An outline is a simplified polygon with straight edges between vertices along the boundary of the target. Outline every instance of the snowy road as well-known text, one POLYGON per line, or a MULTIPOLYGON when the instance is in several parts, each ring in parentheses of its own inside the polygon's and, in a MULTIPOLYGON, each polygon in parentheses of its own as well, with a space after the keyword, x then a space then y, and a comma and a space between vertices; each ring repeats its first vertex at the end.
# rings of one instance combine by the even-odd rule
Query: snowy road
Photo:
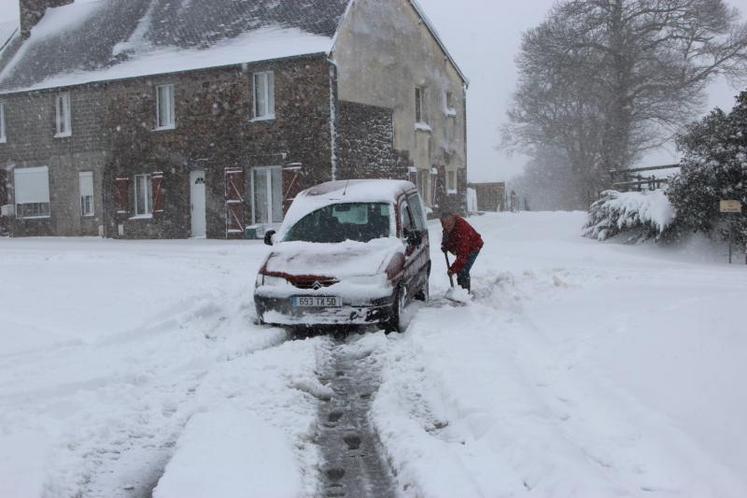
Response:
MULTIPOLYGON (((485 236, 486 247, 474 269, 476 300, 465 308, 428 306, 417 311, 406 334, 367 333, 338 345, 330 336, 292 341, 283 330, 255 327, 251 298, 254 273, 267 249, 258 243, 209 241, 131 242, 63 239, 0 240, 0 497, 145 497, 152 493, 158 498, 314 496, 330 492, 329 471, 341 467, 332 457, 355 459, 379 450, 396 489, 403 496, 484 496, 595 497, 618 496, 747 497, 747 391, 739 386, 747 371, 747 341, 742 304, 747 288, 747 268, 723 264, 702 245, 675 250, 599 243, 579 238, 583 214, 489 215, 471 220, 485 236), (343 454, 328 451, 329 433, 343 436, 343 454), (370 374, 371 397, 355 383, 370 374), (339 405, 359 403, 336 418, 339 405), (378 440, 364 441, 368 423, 378 440)), ((447 290, 442 258, 434 256, 433 295, 447 290)))

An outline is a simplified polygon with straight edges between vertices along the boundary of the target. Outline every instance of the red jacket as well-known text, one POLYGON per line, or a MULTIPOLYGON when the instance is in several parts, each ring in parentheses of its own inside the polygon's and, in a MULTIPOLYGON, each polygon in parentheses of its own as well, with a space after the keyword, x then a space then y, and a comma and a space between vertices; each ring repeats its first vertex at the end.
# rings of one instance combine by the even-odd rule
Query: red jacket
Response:
POLYGON ((481 250, 484 243, 481 237, 469 223, 459 216, 455 216, 456 220, 452 231, 448 234, 444 233, 443 236, 442 248, 455 254, 458 257, 449 270, 456 274, 460 273, 468 262, 469 256, 481 250))

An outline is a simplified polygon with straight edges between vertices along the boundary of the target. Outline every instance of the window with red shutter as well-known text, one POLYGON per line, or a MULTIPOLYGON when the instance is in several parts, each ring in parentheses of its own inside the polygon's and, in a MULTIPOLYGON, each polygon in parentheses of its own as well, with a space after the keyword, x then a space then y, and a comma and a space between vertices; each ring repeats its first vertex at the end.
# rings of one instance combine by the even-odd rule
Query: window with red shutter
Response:
POLYGON ((116 210, 118 214, 128 214, 130 210, 130 178, 122 177, 115 178, 115 198, 116 210))
POLYGON ((153 202, 153 215, 163 213, 165 204, 164 176, 162 172, 155 172, 151 175, 153 202))

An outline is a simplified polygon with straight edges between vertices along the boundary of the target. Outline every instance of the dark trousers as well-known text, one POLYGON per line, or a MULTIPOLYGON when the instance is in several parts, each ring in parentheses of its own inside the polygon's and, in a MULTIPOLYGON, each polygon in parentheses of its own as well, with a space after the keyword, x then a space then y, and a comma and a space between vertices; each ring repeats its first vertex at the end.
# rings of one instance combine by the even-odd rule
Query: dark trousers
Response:
POLYGON ((479 250, 469 255, 467 263, 457 276, 457 282, 460 286, 468 291, 471 291, 471 279, 470 272, 479 254, 479 250))

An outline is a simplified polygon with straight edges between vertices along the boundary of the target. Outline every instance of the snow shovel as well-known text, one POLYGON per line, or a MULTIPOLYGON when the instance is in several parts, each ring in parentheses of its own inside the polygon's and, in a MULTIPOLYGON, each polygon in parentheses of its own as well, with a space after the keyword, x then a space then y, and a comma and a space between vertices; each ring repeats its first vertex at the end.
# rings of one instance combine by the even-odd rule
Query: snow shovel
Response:
MULTIPOLYGON (((455 294, 455 287, 453 277, 454 275, 448 274, 449 279, 451 288, 447 291, 444 297, 449 301, 453 303, 461 305, 465 305, 466 303, 458 298, 455 294)), ((451 265, 448 255, 448 251, 443 251, 445 257, 447 268, 447 272, 451 265)))

